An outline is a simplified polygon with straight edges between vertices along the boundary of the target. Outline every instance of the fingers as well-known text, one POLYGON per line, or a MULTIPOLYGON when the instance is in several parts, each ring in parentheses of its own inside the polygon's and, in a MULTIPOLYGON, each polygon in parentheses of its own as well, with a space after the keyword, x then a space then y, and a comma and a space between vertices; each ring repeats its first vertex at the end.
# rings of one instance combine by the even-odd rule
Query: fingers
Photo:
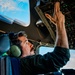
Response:
POLYGON ((56 22, 54 18, 52 18, 49 14, 45 13, 45 15, 52 23, 56 25, 56 22))
POLYGON ((51 17, 49 14, 45 13, 45 15, 52 23, 56 25, 58 23, 56 23, 60 13, 60 3, 58 2, 56 2, 54 6, 54 17, 51 17))
POLYGON ((55 14, 60 11, 60 3, 58 2, 56 2, 54 6, 54 12, 55 14))
POLYGON ((59 17, 60 7, 60 3, 58 2, 56 2, 54 6, 54 13, 53 17, 55 20, 56 22, 57 20, 58 15, 59 17))
POLYGON ((49 19, 53 18, 49 15, 50 14, 45 13, 45 16, 49 19))

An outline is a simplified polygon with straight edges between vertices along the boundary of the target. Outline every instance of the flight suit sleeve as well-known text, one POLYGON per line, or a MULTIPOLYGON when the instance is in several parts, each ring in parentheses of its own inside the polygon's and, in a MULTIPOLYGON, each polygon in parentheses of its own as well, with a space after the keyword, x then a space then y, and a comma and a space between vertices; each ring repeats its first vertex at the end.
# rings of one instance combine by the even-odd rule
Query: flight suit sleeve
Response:
POLYGON ((21 65, 24 70, 27 70, 23 72, 30 73, 31 73, 34 74, 32 73, 37 74, 43 74, 41 73, 45 74, 44 73, 57 71, 62 67, 65 65, 67 65, 65 64, 69 61, 70 55, 69 49, 60 47, 55 47, 54 51, 53 52, 49 52, 42 56, 43 55, 35 55, 26 57, 21 59, 21 65))

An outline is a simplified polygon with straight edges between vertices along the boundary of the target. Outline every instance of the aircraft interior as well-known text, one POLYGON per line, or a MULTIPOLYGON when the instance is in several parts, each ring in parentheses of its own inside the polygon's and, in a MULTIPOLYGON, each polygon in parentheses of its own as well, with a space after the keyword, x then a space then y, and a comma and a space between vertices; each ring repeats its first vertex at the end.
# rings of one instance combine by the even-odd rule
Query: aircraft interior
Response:
MULTIPOLYGON (((35 47, 40 46, 47 46, 54 47, 54 45, 56 34, 56 30, 55 25, 50 22, 45 16, 44 13, 50 13, 48 14, 53 15, 53 7, 55 2, 58 1, 61 3, 61 10, 65 16, 66 20, 66 24, 64 25, 66 25, 66 29, 69 43, 69 48, 75 50, 75 1, 73 0, 27 0, 29 1, 29 5, 30 9, 29 8, 30 14, 30 22, 28 26, 25 26, 18 22, 19 21, 14 20, 12 24, 10 22, 10 18, 3 16, 0 14, 0 32, 7 33, 12 32, 25 31, 27 34, 29 39, 34 43, 35 47)), ((67 69, 69 70, 64 69, 61 71, 65 74, 63 75, 75 75, 75 70, 73 69, 67 69)), ((60 75, 58 74, 53 74, 56 75, 60 75)), ((38 53, 38 52, 39 51, 35 52, 38 53)), ((50 74, 45 74, 48 75, 50 74)))
MULTIPOLYGON (((25 31, 27 34, 29 39, 39 42, 41 42, 51 44, 52 47, 54 45, 55 37, 55 26, 51 23, 50 23, 46 17, 44 15, 45 11, 46 13, 50 13, 52 16, 53 10, 53 3, 57 0, 32 0, 34 1, 30 0, 29 0, 30 6, 30 23, 28 27, 23 26, 19 23, 14 21, 12 24, 7 23, 2 20, 1 19, 1 14, 0 17, 0 30, 7 32, 17 32, 21 30, 25 31)), ((75 9, 75 4, 74 0, 69 0, 71 1, 65 0, 59 0, 61 3, 61 10, 66 17, 66 25, 67 33, 69 40, 69 45, 70 49, 75 49, 75 38, 74 34, 75 30, 75 11, 74 13, 75 9)))

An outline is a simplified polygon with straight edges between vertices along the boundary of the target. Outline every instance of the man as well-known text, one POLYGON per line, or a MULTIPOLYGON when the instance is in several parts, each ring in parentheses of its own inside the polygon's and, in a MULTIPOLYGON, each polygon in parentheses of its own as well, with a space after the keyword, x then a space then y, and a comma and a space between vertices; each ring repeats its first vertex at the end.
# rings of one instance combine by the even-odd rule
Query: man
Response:
MULTIPOLYGON (((70 56, 68 42, 66 31, 65 26, 65 18, 63 14, 61 13, 60 8, 60 3, 58 2, 56 2, 54 8, 54 18, 53 18, 48 14, 46 12, 45 16, 49 19, 50 19, 50 21, 56 25, 56 39, 54 51, 50 53, 48 53, 42 56, 43 55, 32 55, 31 57, 31 51, 35 49, 34 48, 33 44, 29 42, 27 37, 26 34, 25 34, 21 32, 20 32, 16 34, 16 38, 14 39, 10 37, 12 43, 18 45, 21 49, 21 53, 22 51, 20 58, 14 58, 18 60, 20 69, 20 74, 23 75, 33 75, 40 74, 44 74, 48 72, 53 72, 57 71, 66 64, 69 60, 70 56), (15 43, 18 42, 20 43, 15 43)), ((14 63, 13 65, 13 60, 10 62, 12 62, 12 66, 16 65, 14 63)), ((13 75, 17 75, 15 73, 15 71, 13 75)), ((14 70, 14 67, 13 68, 14 70)))

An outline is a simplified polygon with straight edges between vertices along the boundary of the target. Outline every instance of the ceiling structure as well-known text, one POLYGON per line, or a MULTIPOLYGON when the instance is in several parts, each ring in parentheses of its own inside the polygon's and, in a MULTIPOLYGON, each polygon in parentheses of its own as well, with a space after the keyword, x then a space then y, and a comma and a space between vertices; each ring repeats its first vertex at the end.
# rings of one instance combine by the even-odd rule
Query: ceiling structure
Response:
POLYGON ((43 30, 45 30, 47 27, 46 34, 46 36, 48 32, 48 34, 50 33, 51 39, 54 41, 50 41, 50 43, 54 43, 55 39, 55 37, 56 31, 54 30, 56 30, 54 25, 47 19, 45 18, 44 13, 50 13, 48 14, 53 15, 53 7, 55 2, 58 1, 60 2, 60 6, 62 7, 60 7, 62 12, 65 16, 66 20, 66 29, 68 37, 69 42, 69 46, 71 49, 75 49, 75 33, 74 35, 75 31, 75 1, 73 0, 68 0, 70 1, 66 0, 41 0, 37 2, 37 6, 35 8, 42 21, 42 23, 38 24, 38 26, 37 27, 41 29, 43 28, 43 30), (49 31, 47 32, 47 29, 49 31), (45 29, 44 28, 45 26, 45 29))
POLYGON ((52 24, 44 15, 45 12, 50 14, 51 16, 53 13, 53 6, 56 1, 60 1, 61 5, 61 10, 65 16, 66 20, 66 27, 69 43, 70 50, 71 49, 75 49, 75 33, 74 35, 75 31, 75 1, 73 0, 68 0, 70 1, 66 0, 29 0, 30 2, 30 17, 31 21, 29 26, 28 27, 24 27, 16 23, 15 22, 11 25, 2 21, 0 21, 0 30, 2 30, 6 32, 13 32, 11 31, 17 32, 21 30, 21 31, 25 31, 27 34, 29 39, 31 39, 33 41, 38 43, 39 44, 51 44, 52 47, 54 44, 56 35, 54 34, 56 34, 55 29, 56 31, 55 25, 52 24))

